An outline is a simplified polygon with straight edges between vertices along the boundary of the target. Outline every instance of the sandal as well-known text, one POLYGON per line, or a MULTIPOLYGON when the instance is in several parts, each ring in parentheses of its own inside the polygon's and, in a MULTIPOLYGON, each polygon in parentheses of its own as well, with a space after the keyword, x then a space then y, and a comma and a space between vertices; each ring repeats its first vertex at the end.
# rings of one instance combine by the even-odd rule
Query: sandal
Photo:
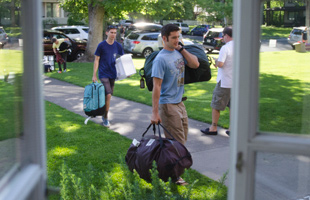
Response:
POLYGON ((181 178, 179 178, 175 183, 175 184, 184 186, 189 184, 181 178))

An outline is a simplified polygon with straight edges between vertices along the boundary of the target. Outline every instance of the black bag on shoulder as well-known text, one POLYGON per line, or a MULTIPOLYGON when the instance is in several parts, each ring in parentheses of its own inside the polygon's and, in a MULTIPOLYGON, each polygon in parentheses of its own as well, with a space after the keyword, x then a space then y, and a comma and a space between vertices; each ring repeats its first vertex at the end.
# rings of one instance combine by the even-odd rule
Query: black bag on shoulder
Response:
POLYGON ((164 181, 168 181, 169 177, 171 177, 172 181, 176 181, 184 172, 185 168, 190 168, 192 164, 192 158, 186 147, 182 144, 174 139, 172 135, 160 124, 158 125, 158 136, 155 135, 156 131, 156 125, 153 125, 153 129, 154 135, 145 137, 145 135, 148 131, 152 125, 151 123, 146 130, 142 135, 142 138, 139 142, 134 139, 127 152, 125 159, 130 171, 136 170, 140 177, 149 182, 151 182, 151 178, 150 169, 152 169, 152 165, 153 161, 156 161, 158 173, 159 178, 160 178, 164 181), (172 139, 166 138, 162 138, 159 126, 165 129, 170 135, 172 139))
MULTIPOLYGON (((188 84, 198 82, 209 81, 211 78, 211 71, 210 66, 212 63, 212 58, 208 56, 202 48, 196 45, 184 45, 186 46, 182 47, 192 54, 197 56, 198 60, 200 64, 198 68, 196 69, 189 68, 186 64, 185 69, 185 84, 188 84)), ((150 91, 152 91, 153 87, 153 80, 151 76, 152 72, 152 67, 153 61, 156 57, 159 52, 160 51, 155 51, 150 55, 146 58, 145 62, 144 67, 139 70, 139 73, 142 79, 144 78, 148 89, 150 91)))
POLYGON ((65 41, 61 43, 59 47, 59 51, 63 51, 69 49, 70 48, 70 44, 67 42, 65 41))

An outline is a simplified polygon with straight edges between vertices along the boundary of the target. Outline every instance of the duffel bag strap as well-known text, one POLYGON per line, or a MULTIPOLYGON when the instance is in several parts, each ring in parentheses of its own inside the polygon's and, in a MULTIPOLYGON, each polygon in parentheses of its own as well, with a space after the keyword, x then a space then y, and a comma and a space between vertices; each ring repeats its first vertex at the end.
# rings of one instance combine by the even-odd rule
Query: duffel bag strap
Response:
MULTIPOLYGON (((171 137, 172 139, 176 140, 173 136, 162 124, 158 123, 158 126, 161 126, 171 137)), ((158 128, 159 128, 160 127, 158 127, 158 128)))
MULTIPOLYGON (((160 127, 160 126, 170 135, 173 140, 176 140, 173 136, 162 124, 158 123, 158 131, 160 143, 161 148, 163 145, 163 141, 161 136, 160 127)), ((147 127, 146 131, 142 134, 142 137, 144 137, 144 136, 148 131, 152 125, 153 125, 153 132, 155 136, 156 132, 156 129, 155 124, 151 124, 147 127)))
POLYGON ((144 136, 148 131, 152 125, 153 125, 153 128, 154 136, 156 131, 155 124, 151 124, 147 127, 146 131, 142 134, 142 137, 144 137, 144 136))

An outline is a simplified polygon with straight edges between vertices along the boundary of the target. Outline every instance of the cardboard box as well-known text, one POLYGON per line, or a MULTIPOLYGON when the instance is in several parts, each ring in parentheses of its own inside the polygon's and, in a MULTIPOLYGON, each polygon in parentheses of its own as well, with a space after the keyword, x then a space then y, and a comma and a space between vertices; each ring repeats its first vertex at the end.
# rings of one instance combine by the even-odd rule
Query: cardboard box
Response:
POLYGON ((116 59, 116 66, 117 76, 116 80, 121 80, 127 78, 127 77, 132 75, 136 73, 136 70, 133 63, 132 59, 132 55, 130 54, 125 54, 120 57, 116 59))

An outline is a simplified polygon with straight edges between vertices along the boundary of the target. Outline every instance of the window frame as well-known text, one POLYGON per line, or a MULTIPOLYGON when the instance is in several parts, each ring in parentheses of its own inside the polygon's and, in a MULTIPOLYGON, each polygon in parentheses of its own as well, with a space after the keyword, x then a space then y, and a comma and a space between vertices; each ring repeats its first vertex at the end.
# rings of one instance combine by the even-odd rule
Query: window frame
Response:
POLYGON ((46 185, 47 181, 46 164, 46 149, 45 126, 45 119, 43 95, 43 82, 42 78, 43 70, 41 62, 43 53, 42 52, 42 6, 41 1, 31 0, 26 1, 21 1, 22 26, 23 46, 23 61, 24 69, 22 86, 23 96, 23 114, 22 118, 23 128, 23 133, 20 140, 20 147, 17 153, 19 157, 18 164, 13 167, 5 176, 5 178, 1 178, 2 186, 0 189, 0 199, 11 200, 42 200, 46 199, 46 185))

